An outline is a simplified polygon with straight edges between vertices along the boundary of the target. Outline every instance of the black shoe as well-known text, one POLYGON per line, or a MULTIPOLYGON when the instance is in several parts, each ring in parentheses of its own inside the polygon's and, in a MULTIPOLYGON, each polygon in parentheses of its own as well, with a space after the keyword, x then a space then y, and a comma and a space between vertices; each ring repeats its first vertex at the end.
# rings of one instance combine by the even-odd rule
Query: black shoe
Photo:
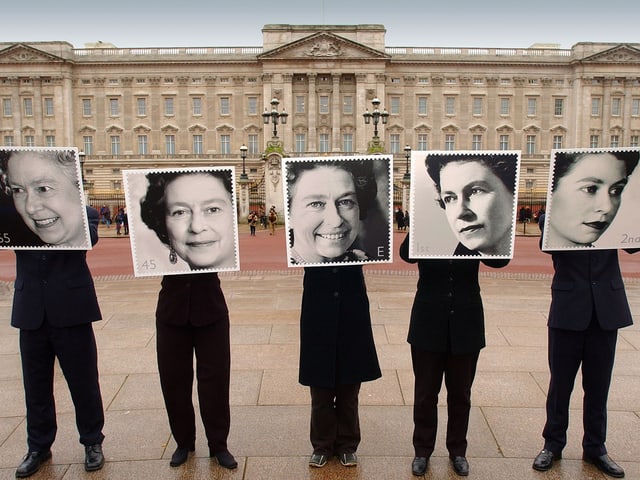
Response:
POLYGON ((238 466, 237 462, 231 453, 225 450, 209 456, 211 456, 216 458, 220 466, 229 469, 234 469, 238 466))
POLYGON ((319 454, 315 453, 311 455, 309 462, 309 466, 316 468, 320 468, 324 467, 327 463, 328 459, 327 455, 319 454))
POLYGON ((463 456, 456 456, 451 459, 454 470, 458 476, 469 476, 469 465, 467 459, 463 456))
POLYGON ((425 474, 427 470, 428 458, 426 457, 414 457, 412 464, 412 471, 413 475, 418 476, 426 475, 425 474))
POLYGON ((181 465, 187 461, 189 453, 194 451, 196 447, 191 447, 187 448, 183 448, 177 447, 172 456, 170 462, 170 467, 176 467, 181 465))
POLYGON ((21 463, 16 470, 15 474, 16 478, 26 478, 36 473, 44 462, 51 458, 52 455, 50 450, 39 452, 40 451, 29 452, 25 455, 21 463))
POLYGON ((590 457, 586 455, 583 455, 583 460, 588 463, 596 466, 599 470, 608 475, 612 477, 619 478, 623 478, 625 474, 624 470, 610 458, 608 454, 603 455, 598 457, 590 457))
POLYGON ((549 450, 543 449, 534 460, 532 468, 538 471, 545 471, 549 470, 552 466, 553 462, 561 458, 561 454, 556 454, 549 450))
POLYGON ((101 444, 96 444, 94 445, 85 446, 85 471, 89 472, 94 471, 100 470, 103 466, 105 461, 101 444))

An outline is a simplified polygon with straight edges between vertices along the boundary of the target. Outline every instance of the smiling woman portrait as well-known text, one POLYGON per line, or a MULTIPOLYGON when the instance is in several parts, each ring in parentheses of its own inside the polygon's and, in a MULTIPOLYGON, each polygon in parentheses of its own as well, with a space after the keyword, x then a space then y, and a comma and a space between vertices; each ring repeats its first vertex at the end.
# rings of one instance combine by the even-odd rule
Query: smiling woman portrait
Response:
POLYGON ((179 258, 189 264, 190 270, 231 268, 236 264, 234 226, 235 210, 232 198, 231 172, 226 170, 190 170, 188 171, 153 172, 147 173, 148 187, 145 197, 140 200, 141 219, 169 249, 168 257, 170 264, 176 264, 179 258))
POLYGON ((621 204, 622 195, 631 174, 638 164, 639 151, 613 151, 557 152, 554 161, 554 167, 551 185, 550 207, 546 215, 545 237, 543 243, 545 249, 580 247, 591 247, 607 231, 617 214, 621 204))
POLYGON ((361 248, 359 237, 363 230, 363 222, 367 217, 369 209, 374 205, 377 193, 377 185, 372 162, 365 160, 331 160, 327 161, 304 161, 287 163, 286 169, 288 193, 290 249, 290 263, 295 264, 313 264, 333 262, 351 262, 371 260, 371 256, 361 248))
POLYGON ((13 149, 0 151, 0 183, 5 193, 11 196, 15 209, 28 229, 46 246, 76 249, 88 249, 91 245, 88 233, 85 211, 82 201, 76 157, 74 150, 35 149, 13 149))

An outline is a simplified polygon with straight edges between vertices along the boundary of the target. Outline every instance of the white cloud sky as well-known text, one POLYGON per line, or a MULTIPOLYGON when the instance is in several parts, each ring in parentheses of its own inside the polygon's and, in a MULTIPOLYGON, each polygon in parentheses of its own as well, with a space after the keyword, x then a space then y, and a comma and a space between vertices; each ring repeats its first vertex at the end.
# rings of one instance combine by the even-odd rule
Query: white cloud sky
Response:
POLYGON ((106 2, 32 0, 28 1, 10 0, 11 4, 3 5, 2 42, 64 40, 79 48, 96 41, 110 42, 119 47, 206 46, 262 46, 262 27, 266 24, 335 24, 344 25, 374 23, 386 26, 386 44, 390 46, 527 47, 535 43, 555 43, 566 49, 579 42, 639 42, 638 25, 640 2, 625 0, 626 5, 586 1, 580 3, 551 0, 538 0, 532 3, 501 0, 490 0, 483 2, 468 0, 430 2, 366 0, 318 0, 309 2, 297 0, 252 0, 223 2, 195 0, 185 0, 169 3, 145 0, 114 0, 106 2))

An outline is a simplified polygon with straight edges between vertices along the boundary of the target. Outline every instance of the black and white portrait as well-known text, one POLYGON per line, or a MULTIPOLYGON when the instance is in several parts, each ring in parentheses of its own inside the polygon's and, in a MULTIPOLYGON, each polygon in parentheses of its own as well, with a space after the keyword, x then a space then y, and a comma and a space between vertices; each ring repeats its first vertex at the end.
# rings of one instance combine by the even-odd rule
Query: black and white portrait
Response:
POLYGON ((88 221, 77 149, 73 147, 0 147, 0 247, 11 249, 74 249, 87 250, 92 248, 88 225, 88 221))
POLYGON ((611 149, 598 148, 594 149, 561 149, 552 151, 548 189, 547 208, 544 225, 542 246, 544 250, 586 249, 595 248, 603 249, 632 248, 640 247, 640 216, 638 207, 640 203, 640 175, 637 170, 640 153, 639 148, 627 148, 611 149))
POLYGON ((237 213, 234 189, 234 167, 205 167, 192 168, 145 170, 129 170, 123 171, 127 209, 129 216, 130 237, 135 276, 145 276, 239 270, 237 213))
POLYGON ((286 211, 286 218, 288 265, 293 267, 362 264, 374 262, 392 262, 391 158, 384 156, 355 157, 283 158, 282 165, 286 211))
POLYGON ((489 258, 512 258, 515 232, 515 208, 517 200, 518 176, 520 157, 520 151, 413 151, 411 158, 410 249, 409 253, 412 258, 453 258, 462 257, 489 258))

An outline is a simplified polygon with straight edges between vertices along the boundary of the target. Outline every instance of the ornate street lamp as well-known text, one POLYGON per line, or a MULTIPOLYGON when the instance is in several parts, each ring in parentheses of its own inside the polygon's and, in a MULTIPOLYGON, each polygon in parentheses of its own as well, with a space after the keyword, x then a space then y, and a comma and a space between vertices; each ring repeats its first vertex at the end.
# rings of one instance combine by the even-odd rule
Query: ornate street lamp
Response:
POLYGON ((248 150, 247 146, 243 144, 240 148, 240 153, 242 160, 242 173, 240 176, 240 180, 243 181, 247 181, 249 180, 245 170, 245 163, 247 155, 247 150, 248 150))
POLYGON ((381 112, 379 109, 380 101, 377 97, 372 100, 373 111, 369 113, 368 108, 363 115, 365 124, 370 124, 373 120, 374 130, 374 139, 378 139, 378 124, 380 121, 384 124, 387 124, 389 114, 384 108, 381 112))
POLYGON ((277 139, 277 125, 279 120, 281 124, 285 125, 287 120, 288 114, 283 107, 282 112, 278 112, 277 108, 279 104, 278 99, 274 98, 270 102, 272 107, 270 113, 265 106, 265 112, 262 115, 263 119, 263 123, 266 125, 272 122, 273 124, 273 137, 277 139))
POLYGON ((406 169, 405 173, 403 177, 403 182, 408 182, 410 181, 410 177, 409 166, 411 155, 411 147, 407 144, 404 148, 406 163, 406 169))

